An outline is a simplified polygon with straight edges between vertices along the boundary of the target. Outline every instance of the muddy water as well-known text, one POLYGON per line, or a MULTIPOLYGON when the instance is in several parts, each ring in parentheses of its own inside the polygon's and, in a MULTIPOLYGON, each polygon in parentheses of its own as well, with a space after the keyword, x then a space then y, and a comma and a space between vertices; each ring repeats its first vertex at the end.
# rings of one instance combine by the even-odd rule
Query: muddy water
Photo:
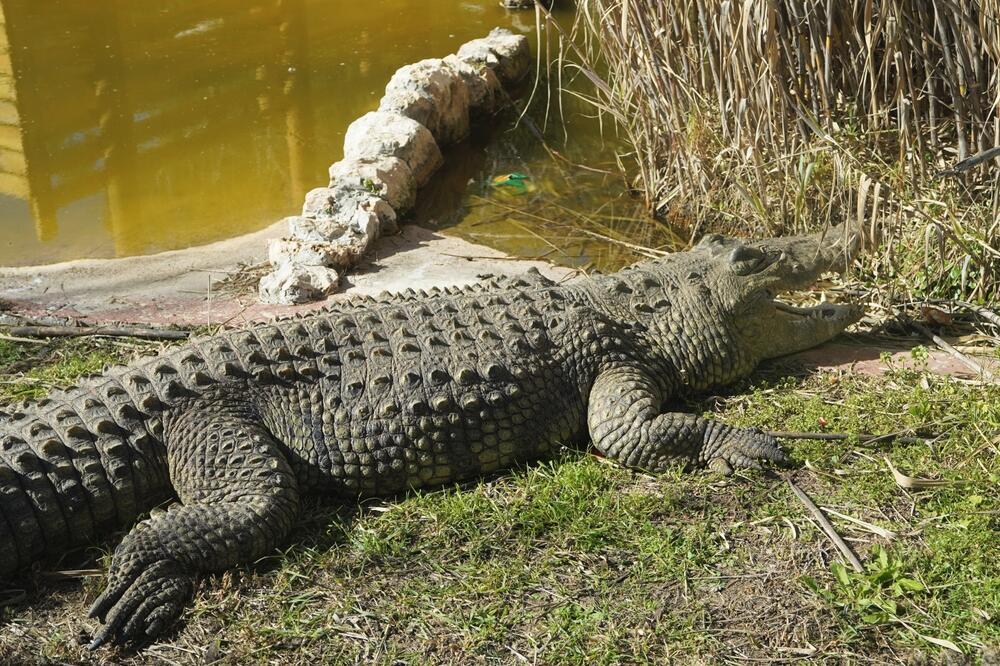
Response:
MULTIPOLYGON (((77 0, 0 0, 0 265, 25 265, 77 258, 135 255, 199 244, 258 229, 298 210, 305 191, 325 184, 327 166, 341 157, 343 131, 354 118, 375 107, 390 74, 404 63, 446 54, 497 25, 534 35, 534 14, 503 11, 494 0, 382 0, 360 3, 347 0, 165 0, 81 2, 77 0)), ((447 172, 424 198, 417 216, 425 223, 523 255, 547 256, 576 265, 619 263, 624 244, 594 243, 596 234, 634 237, 628 229, 644 229, 616 177, 576 167, 546 151, 532 125, 511 130, 512 116, 454 150, 447 172), (526 175, 525 188, 494 187, 493 180, 507 171, 526 175)), ((597 165, 611 156, 595 124, 576 115, 568 144, 550 122, 545 138, 563 154, 597 165)), ((543 127, 543 104, 532 111, 543 127)), ((668 242, 646 229, 654 244, 668 242)))

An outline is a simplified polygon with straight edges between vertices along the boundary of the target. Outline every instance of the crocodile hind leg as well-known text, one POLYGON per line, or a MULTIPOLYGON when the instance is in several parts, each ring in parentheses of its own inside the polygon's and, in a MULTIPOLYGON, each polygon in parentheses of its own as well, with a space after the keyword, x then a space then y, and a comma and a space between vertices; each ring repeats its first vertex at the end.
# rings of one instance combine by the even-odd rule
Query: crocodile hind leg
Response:
POLYGON ((678 464, 688 467, 707 465, 723 472, 736 467, 759 467, 761 459, 779 463, 785 456, 774 438, 755 430, 732 427, 720 422, 685 413, 661 412, 662 394, 655 381, 644 371, 634 368, 623 368, 604 372, 598 377, 591 391, 588 408, 588 426, 594 445, 603 455, 631 467, 652 471, 660 471, 678 464))
POLYGON ((253 561, 270 552, 288 533, 297 514, 299 501, 296 480, 281 449, 250 408, 220 402, 200 401, 197 409, 189 409, 165 429, 171 480, 181 502, 139 524, 128 534, 114 552, 106 588, 94 603, 89 614, 105 622, 92 641, 91 650, 106 642, 141 643, 156 637, 179 616, 191 593, 196 573, 218 571, 253 561))

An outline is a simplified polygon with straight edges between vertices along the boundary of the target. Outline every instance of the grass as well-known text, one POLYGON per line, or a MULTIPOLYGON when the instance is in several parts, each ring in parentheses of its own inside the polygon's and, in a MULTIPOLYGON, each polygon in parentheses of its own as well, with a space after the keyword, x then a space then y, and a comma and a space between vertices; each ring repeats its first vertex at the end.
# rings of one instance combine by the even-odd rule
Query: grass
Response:
POLYGON ((53 388, 68 386, 80 377, 100 373, 105 366, 121 362, 134 352, 156 350, 159 345, 135 340, 121 341, 96 338, 89 338, 35 345, 0 340, 0 402, 10 403, 22 400, 39 398, 53 388))
MULTIPOLYGON (((116 654, 115 663, 348 663, 512 663, 593 664, 733 661, 766 658, 890 661, 940 659, 950 643, 973 660, 996 658, 1000 644, 1000 565, 995 554, 1000 532, 1000 449, 1000 386, 971 384, 931 375, 919 368, 874 377, 834 374, 770 378, 768 371, 723 395, 692 402, 689 407, 735 423, 772 429, 915 433, 938 436, 930 445, 789 442, 795 481, 821 505, 896 532, 891 541, 834 517, 838 529, 867 564, 864 573, 849 572, 777 472, 749 473, 726 479, 706 474, 641 475, 579 452, 565 450, 559 458, 467 485, 356 506, 309 505, 285 550, 256 565, 204 579, 179 631, 140 654, 116 654), (900 490, 886 471, 883 455, 909 475, 953 480, 954 484, 919 493, 900 490)), ((43 568, 24 581, 25 597, 2 609, 0 654, 12 663, 97 662, 109 654, 89 655, 81 646, 95 624, 83 618, 101 583, 99 575, 78 580, 53 579, 43 568)), ((61 384, 135 352, 131 345, 101 341, 74 341, 42 347, 0 343, 0 380, 34 379, 25 388, 5 382, 3 402, 61 384)))

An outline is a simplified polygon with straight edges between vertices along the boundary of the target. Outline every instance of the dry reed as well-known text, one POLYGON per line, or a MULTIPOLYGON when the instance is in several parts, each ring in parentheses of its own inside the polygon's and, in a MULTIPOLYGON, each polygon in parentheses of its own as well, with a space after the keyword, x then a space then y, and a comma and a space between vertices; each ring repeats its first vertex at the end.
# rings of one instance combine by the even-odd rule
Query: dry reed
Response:
POLYGON ((688 227, 692 237, 710 228, 749 235, 785 233, 856 218, 869 230, 872 248, 862 268, 873 284, 892 285, 913 293, 991 302, 1000 294, 1000 163, 1000 13, 1000 0, 917 2, 903 0, 578 0, 577 20, 571 32, 552 24, 564 54, 563 67, 589 80, 582 95, 613 122, 633 149, 621 162, 658 216, 688 227))

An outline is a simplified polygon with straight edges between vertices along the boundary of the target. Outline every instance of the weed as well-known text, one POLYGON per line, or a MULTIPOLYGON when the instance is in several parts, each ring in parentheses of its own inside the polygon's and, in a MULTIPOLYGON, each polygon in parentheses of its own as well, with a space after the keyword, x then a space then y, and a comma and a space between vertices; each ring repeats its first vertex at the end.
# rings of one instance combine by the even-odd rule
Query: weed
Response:
POLYGON ((812 576, 803 576, 801 582, 808 588, 833 605, 856 615, 866 624, 882 624, 900 620, 900 614, 906 615, 905 602, 915 604, 915 594, 925 590, 923 584, 904 574, 904 562, 898 557, 891 557, 885 548, 875 545, 863 572, 857 573, 849 570, 839 562, 833 562, 830 567, 833 580, 833 585, 821 586, 812 576))

